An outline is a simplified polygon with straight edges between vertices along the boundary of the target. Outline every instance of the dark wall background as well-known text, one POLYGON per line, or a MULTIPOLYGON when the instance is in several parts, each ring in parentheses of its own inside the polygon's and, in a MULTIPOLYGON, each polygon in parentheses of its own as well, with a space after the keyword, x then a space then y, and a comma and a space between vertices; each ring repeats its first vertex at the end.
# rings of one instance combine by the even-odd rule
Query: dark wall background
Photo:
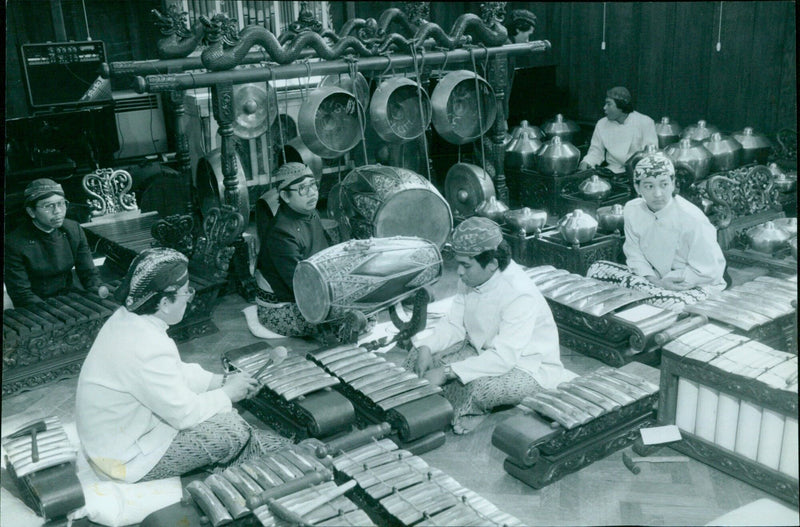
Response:
MULTIPOLYGON (((572 119, 592 122, 603 116, 602 107, 606 89, 615 85, 625 85, 633 92, 638 110, 656 119, 667 116, 685 126, 702 118, 724 130, 734 131, 750 125, 763 132, 774 133, 783 128, 796 129, 797 99, 795 1, 753 1, 745 2, 706 2, 607 2, 605 17, 606 50, 601 50, 603 35, 603 2, 507 2, 506 10, 525 8, 536 14, 538 21, 534 37, 551 41, 556 64, 556 92, 532 94, 536 98, 553 98, 551 106, 564 106, 563 92, 568 94, 566 106, 560 110, 572 119), (721 43, 720 52, 716 51, 718 36, 721 43)), ((434 2, 431 6, 431 18, 448 31, 459 14, 466 12, 479 13, 479 2, 434 2)), ((358 17, 377 17, 387 5, 375 2, 355 2, 355 12, 358 17)), ((512 109, 511 114, 526 112, 512 109)))
MULTIPOLYGON (((633 93, 639 110, 657 120, 666 114, 684 126, 702 118, 724 130, 738 130, 748 125, 770 134, 787 127, 796 129, 797 104, 795 3, 790 1, 750 2, 712 2, 607 2, 605 17, 606 50, 601 50, 603 27, 603 3, 509 2, 506 9, 527 8, 539 17, 534 38, 550 40, 554 48, 556 90, 533 94, 533 98, 542 98, 573 119, 593 121, 602 116, 602 104, 607 87, 626 84, 633 93), (715 51, 719 31, 721 51, 715 51)), ((21 43, 54 40, 82 40, 87 38, 80 0, 8 0, 6 4, 6 117, 20 117, 28 114, 18 50, 21 43)), ((162 0, 84 0, 92 39, 104 40, 110 61, 156 59, 155 45, 159 35, 148 12, 161 6, 162 0)), ((338 30, 350 12, 361 18, 378 17, 383 10, 400 2, 331 2, 333 25, 338 30)), ((479 2, 431 2, 431 19, 448 31, 460 13, 479 13, 479 2)))

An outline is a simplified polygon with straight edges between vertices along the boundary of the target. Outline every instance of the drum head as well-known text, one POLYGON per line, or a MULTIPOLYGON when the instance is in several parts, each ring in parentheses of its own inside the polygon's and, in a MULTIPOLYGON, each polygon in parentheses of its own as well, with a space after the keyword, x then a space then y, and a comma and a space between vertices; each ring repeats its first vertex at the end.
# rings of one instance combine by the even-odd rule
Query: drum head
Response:
POLYGON ((329 286, 312 263, 305 261, 300 261, 296 267, 293 281, 294 293, 299 310, 305 319, 311 323, 320 323, 326 320, 331 307, 329 286))
POLYGON ((375 226, 375 236, 381 238, 397 236, 414 236, 428 240, 440 247, 444 244, 448 237, 452 226, 452 216, 449 207, 439 194, 426 189, 407 189, 392 196, 385 202, 376 215, 374 222, 375 226))
POLYGON ((481 167, 467 163, 457 163, 448 171, 445 182, 445 198, 454 212, 464 218, 474 215, 477 207, 491 197, 495 197, 495 189, 490 177, 481 167))

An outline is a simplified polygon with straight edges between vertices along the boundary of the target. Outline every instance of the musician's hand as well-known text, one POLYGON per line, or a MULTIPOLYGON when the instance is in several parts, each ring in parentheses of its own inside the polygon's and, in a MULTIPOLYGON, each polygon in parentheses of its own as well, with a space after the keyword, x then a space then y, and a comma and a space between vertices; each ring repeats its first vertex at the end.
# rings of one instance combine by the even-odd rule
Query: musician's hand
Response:
POLYGON ((586 170, 586 169, 590 168, 590 165, 588 163, 588 162, 583 161, 579 163, 578 170, 586 170))
POLYGON ((246 373, 237 373, 229 375, 225 383, 221 388, 229 397, 234 403, 254 395, 259 391, 260 387, 258 381, 250 375, 246 373))
POLYGON ((685 282, 684 278, 678 277, 670 277, 666 276, 661 281, 661 287, 671 290, 676 291, 682 291, 687 290, 692 288, 692 286, 685 282))
POLYGON ((414 371, 418 376, 422 376, 429 370, 433 367, 433 363, 432 352, 428 346, 421 346, 418 348, 416 348, 418 353, 417 362, 415 366, 414 371))
POLYGON ((105 285, 101 285, 98 289, 97 293, 100 298, 104 299, 108 297, 110 293, 109 288, 105 285))
POLYGON ((428 380, 432 384, 438 386, 442 386, 448 380, 445 374, 444 367, 440 367, 438 368, 434 368, 429 370, 424 374, 424 378, 428 380))
POLYGON ((652 284, 658 287, 662 287, 663 288, 664 286, 661 280, 659 279, 654 275, 649 275, 644 277, 652 284))

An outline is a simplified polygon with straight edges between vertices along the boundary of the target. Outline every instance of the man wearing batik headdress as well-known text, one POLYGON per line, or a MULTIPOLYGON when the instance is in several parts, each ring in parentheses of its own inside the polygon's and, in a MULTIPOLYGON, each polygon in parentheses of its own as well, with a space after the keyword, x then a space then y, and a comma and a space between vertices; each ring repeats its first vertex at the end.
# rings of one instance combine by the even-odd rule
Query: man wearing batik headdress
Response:
POLYGON ((195 293, 188 280, 188 261, 184 255, 171 249, 158 248, 145 250, 134 259, 122 283, 115 293, 122 306, 108 319, 100 330, 81 369, 76 393, 76 422, 79 438, 89 460, 96 471, 116 480, 134 482, 179 476, 202 467, 237 464, 291 443, 288 439, 251 427, 232 407, 232 403, 254 394, 259 390, 258 382, 246 373, 214 374, 195 364, 182 362, 175 342, 167 334, 168 327, 180 322, 195 293))
POLYGON ((561 364, 557 329, 548 304, 522 268, 510 258, 510 249, 498 225, 487 218, 472 217, 459 224, 453 232, 451 241, 458 267, 459 285, 449 311, 432 330, 412 338, 414 346, 404 364, 437 385, 443 386, 444 394, 454 407, 453 428, 455 433, 462 434, 474 429, 495 406, 518 404, 525 397, 543 389, 553 389, 570 375, 561 364))
POLYGON ((724 276, 726 262, 716 238, 716 230, 701 210, 675 192, 675 171, 673 163, 661 151, 643 156, 634 167, 633 185, 638 197, 625 204, 624 211, 624 225, 625 241, 623 245, 627 266, 603 261, 594 263, 587 272, 587 276, 616 283, 651 294, 647 303, 680 311, 684 305, 695 303, 726 287, 724 276))

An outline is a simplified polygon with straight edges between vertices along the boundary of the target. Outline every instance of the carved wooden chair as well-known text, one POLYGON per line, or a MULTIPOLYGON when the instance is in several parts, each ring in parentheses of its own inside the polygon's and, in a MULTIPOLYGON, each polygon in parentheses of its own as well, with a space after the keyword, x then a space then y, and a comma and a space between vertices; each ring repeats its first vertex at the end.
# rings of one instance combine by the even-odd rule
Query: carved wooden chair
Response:
POLYGON ((243 216, 232 207, 224 205, 220 208, 212 208, 207 212, 199 229, 195 229, 195 223, 191 215, 172 215, 155 222, 151 231, 156 246, 169 247, 184 253, 189 259, 190 282, 196 291, 195 298, 189 306, 181 323, 171 327, 168 333, 177 341, 183 341, 201 335, 218 331, 211 319, 219 294, 226 285, 235 243, 239 239, 246 226, 243 216))
MULTIPOLYGON (((717 238, 728 262, 737 262, 742 264, 764 266, 771 269, 782 270, 786 266, 779 255, 761 255, 747 248, 746 233, 749 229, 762 223, 784 217, 779 197, 779 191, 773 184, 773 176, 768 167, 761 165, 749 165, 716 174, 697 184, 684 185, 682 195, 694 203, 704 211, 718 231, 717 238)), ((791 267, 797 265, 792 260, 791 267)))
POLYGON ((88 196, 86 203, 89 208, 90 223, 94 224, 117 221, 142 215, 157 214, 153 212, 141 214, 137 203, 135 193, 131 191, 133 181, 129 172, 120 169, 100 168, 82 178, 82 188, 88 196))

